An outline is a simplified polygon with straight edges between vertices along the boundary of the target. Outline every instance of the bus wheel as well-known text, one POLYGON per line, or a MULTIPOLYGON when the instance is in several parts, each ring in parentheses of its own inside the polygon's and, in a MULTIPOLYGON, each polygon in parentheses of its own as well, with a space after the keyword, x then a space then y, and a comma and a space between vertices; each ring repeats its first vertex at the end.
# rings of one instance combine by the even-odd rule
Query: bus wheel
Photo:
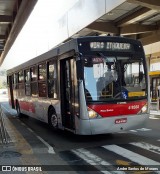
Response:
POLYGON ((52 107, 49 111, 49 124, 51 128, 56 129, 57 129, 58 125, 58 119, 56 114, 53 108, 52 107))
POLYGON ((20 107, 18 102, 17 101, 16 106, 17 115, 20 119, 22 116, 22 115, 20 111, 20 107))

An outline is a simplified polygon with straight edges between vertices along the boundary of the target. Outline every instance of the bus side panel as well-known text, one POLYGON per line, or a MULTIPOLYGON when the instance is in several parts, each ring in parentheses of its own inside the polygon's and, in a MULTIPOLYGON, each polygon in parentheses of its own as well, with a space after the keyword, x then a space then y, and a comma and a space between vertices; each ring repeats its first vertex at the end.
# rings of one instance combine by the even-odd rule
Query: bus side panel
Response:
POLYGON ((87 120, 82 119, 76 116, 75 118, 76 128, 76 134, 83 135, 91 135, 92 134, 90 120, 89 119, 87 120))
POLYGON ((62 128, 61 114, 60 107, 60 101, 58 100, 52 100, 45 98, 39 98, 35 97, 35 98, 28 96, 29 97, 25 96, 27 97, 21 98, 19 97, 18 101, 20 106, 21 112, 22 113, 31 117, 37 119, 46 123, 48 123, 48 112, 49 106, 55 107, 54 108, 58 117, 58 126, 61 130, 62 128))

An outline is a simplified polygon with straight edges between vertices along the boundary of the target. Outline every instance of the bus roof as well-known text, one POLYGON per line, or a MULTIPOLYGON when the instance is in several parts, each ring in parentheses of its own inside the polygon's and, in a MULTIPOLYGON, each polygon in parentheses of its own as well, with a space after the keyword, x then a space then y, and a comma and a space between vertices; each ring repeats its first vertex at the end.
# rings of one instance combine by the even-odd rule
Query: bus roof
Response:
POLYGON ((121 42, 128 42, 133 44, 138 43, 140 45, 141 45, 140 41, 132 39, 116 36, 84 36, 86 37, 75 38, 63 44, 57 46, 47 52, 44 53, 28 61, 17 66, 13 68, 8 70, 7 73, 7 74, 11 74, 22 69, 24 69, 28 67, 30 67, 37 64, 37 63, 45 61, 52 58, 63 54, 68 52, 72 50, 78 51, 78 47, 77 43, 83 41, 95 41, 95 38, 97 39, 96 41, 101 41, 105 39, 108 41, 121 42))
POLYGON ((7 74, 11 74, 12 73, 31 66, 36 64, 40 62, 42 62, 57 56, 72 50, 77 50, 77 49, 76 45, 77 47, 76 41, 77 41, 76 39, 72 39, 72 40, 67 42, 67 43, 59 45, 52 49, 32 59, 30 59, 30 60, 15 67, 11 69, 7 70, 7 74))

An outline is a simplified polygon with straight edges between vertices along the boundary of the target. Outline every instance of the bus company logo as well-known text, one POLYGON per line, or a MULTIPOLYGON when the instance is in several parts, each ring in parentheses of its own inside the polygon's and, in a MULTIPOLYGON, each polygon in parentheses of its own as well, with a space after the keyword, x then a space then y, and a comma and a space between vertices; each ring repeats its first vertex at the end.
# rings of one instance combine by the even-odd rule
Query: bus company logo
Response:
POLYGON ((100 110, 100 112, 113 112, 115 110, 111 109, 108 109, 104 110, 100 110))

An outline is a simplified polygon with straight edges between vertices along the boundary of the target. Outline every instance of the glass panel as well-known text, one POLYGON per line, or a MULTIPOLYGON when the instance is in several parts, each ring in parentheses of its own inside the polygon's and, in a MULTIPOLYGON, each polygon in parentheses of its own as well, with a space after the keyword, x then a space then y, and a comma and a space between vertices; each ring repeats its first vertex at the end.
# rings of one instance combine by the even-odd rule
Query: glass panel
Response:
POLYGON ((19 88, 18 92, 18 96, 24 96, 25 94, 24 87, 25 87, 23 83, 19 83, 18 86, 18 90, 19 88))
POLYGON ((39 70, 39 80, 46 80, 46 64, 44 63, 38 66, 39 70))
POLYGON ((57 98, 56 87, 56 66, 55 62, 51 61, 52 62, 48 62, 48 97, 51 98, 57 98))
POLYGON ((48 82, 48 96, 49 98, 53 98, 54 96, 54 81, 52 80, 48 82))
POLYGON ((18 74, 18 79, 19 83, 23 83, 24 80, 23 71, 20 71, 18 74))
POLYGON ((98 56, 87 56, 85 57, 84 58, 84 77, 85 87, 86 97, 88 101, 93 101, 114 100, 119 99, 123 100, 133 98, 137 98, 146 96, 146 76, 144 72, 144 68, 143 63, 141 58, 127 57, 116 57, 102 56, 104 57, 98 56))
POLYGON ((36 67, 32 67, 31 70, 31 81, 36 81, 37 79, 37 68, 36 67))
POLYGON ((37 94, 37 82, 33 82, 35 83, 31 83, 31 92, 32 96, 37 96, 38 92, 37 94))
POLYGON ((47 95, 46 83, 39 83, 39 97, 46 97, 47 95))
POLYGON ((53 79, 54 78, 55 80, 56 76, 56 66, 54 62, 49 62, 48 67, 48 72, 49 70, 48 75, 49 73, 49 79, 53 79))
POLYGON ((18 83, 17 85, 18 81, 18 74, 16 72, 14 75, 14 81, 13 79, 14 85, 14 89, 18 89, 18 83))
POLYGON ((14 84, 18 83, 18 74, 16 72, 14 75, 14 84))
POLYGON ((29 82, 30 80, 30 73, 29 69, 24 71, 25 73, 25 82, 29 82))
POLYGON ((30 96, 31 94, 31 89, 30 84, 25 84, 25 92, 27 96, 30 96))

